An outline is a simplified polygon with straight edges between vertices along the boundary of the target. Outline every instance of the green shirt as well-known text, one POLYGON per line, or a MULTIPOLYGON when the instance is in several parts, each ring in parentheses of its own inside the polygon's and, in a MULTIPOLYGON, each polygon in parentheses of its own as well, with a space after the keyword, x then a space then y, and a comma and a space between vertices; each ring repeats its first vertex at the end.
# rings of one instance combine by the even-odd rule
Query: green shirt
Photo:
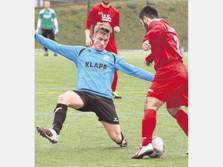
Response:
POLYGON ((47 9, 49 10, 43 9, 39 12, 39 18, 41 21, 41 28, 44 29, 54 29, 55 27, 54 22, 55 17, 56 19, 56 14, 54 10, 52 9, 47 9))

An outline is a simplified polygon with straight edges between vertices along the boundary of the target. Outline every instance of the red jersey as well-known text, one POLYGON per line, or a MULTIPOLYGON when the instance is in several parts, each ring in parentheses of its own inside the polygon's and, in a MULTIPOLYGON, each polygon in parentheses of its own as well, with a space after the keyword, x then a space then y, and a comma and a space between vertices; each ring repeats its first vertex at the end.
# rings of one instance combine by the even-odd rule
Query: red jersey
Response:
POLYGON ((85 29, 91 29, 91 25, 92 26, 94 30, 95 25, 99 22, 106 22, 110 24, 112 28, 112 33, 110 39, 106 48, 107 51, 109 51, 117 53, 117 49, 116 44, 114 30, 113 28, 116 26, 119 26, 120 19, 119 15, 120 15, 118 10, 110 5, 108 8, 104 7, 101 3, 96 5, 90 10, 90 11, 87 19, 85 29))
POLYGON ((156 19, 151 22, 150 23, 147 28, 147 33, 144 37, 144 41, 148 40, 150 42, 151 48, 151 53, 149 56, 151 60, 151 57, 154 61, 154 66, 155 70, 157 70, 161 67, 168 65, 174 62, 183 62, 182 58, 183 56, 180 50, 179 44, 179 40, 176 33, 175 29, 169 26, 166 20, 162 19, 156 19))
POLYGON ((154 67, 156 71, 155 77, 149 90, 147 96, 155 97, 162 101, 166 102, 167 108, 175 108, 179 107, 183 105, 188 106, 188 73, 186 67, 183 63, 183 56, 180 50, 179 45, 179 41, 175 30, 171 27, 168 24, 165 20, 161 19, 156 19, 149 23, 147 29, 147 33, 144 38, 144 40, 149 40, 151 47, 151 53, 146 59, 148 65, 153 59, 154 63, 154 67))

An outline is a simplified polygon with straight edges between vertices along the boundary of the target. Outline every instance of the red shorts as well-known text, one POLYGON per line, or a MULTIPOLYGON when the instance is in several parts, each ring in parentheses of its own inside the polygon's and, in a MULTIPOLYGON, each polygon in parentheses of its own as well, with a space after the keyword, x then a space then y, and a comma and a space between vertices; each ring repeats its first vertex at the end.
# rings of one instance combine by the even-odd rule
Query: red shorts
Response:
POLYGON ((183 63, 179 62, 166 66, 158 69, 155 75, 154 81, 152 83, 151 87, 149 88, 147 96, 150 97, 155 97, 164 102, 166 102, 167 108, 175 108, 185 105, 183 106, 188 106, 188 74, 187 69, 183 63))

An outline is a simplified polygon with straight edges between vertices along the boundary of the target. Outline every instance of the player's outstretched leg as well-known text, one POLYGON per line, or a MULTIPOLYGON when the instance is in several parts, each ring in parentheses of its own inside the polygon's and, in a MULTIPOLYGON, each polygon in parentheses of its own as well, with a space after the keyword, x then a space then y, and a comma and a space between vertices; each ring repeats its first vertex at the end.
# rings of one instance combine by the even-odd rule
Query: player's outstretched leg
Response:
POLYGON ((43 137, 47 139, 52 143, 54 144, 58 142, 59 136, 54 129, 48 128, 36 127, 37 130, 39 134, 43 137))
POLYGON ((55 110, 54 108, 54 117, 53 124, 53 128, 57 133, 59 135, 62 128, 64 122, 66 118, 67 112, 67 110, 68 106, 64 104, 59 103, 56 106, 55 110))
POLYGON ((111 139, 117 144, 121 147, 127 147, 128 144, 127 139, 126 139, 121 131, 120 125, 118 124, 113 124, 102 121, 102 123, 108 134, 111 139))
POLYGON ((43 137, 48 139, 50 142, 54 144, 58 142, 59 138, 59 136, 60 130, 61 130, 66 117, 67 110, 67 106, 64 104, 58 103, 56 106, 55 110, 54 108, 54 115, 53 128, 47 128, 37 127, 37 130, 39 134, 43 137))

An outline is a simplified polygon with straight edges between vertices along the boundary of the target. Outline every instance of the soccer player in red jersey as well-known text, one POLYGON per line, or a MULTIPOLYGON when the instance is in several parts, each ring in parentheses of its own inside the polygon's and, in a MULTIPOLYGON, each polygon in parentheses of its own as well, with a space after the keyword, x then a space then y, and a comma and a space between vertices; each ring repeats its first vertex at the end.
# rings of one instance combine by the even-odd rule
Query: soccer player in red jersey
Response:
POLYGON ((174 28, 169 25, 166 20, 160 19, 158 15, 158 11, 154 8, 150 6, 145 6, 141 11, 139 15, 140 21, 146 28, 146 33, 142 47, 145 50, 151 50, 150 54, 146 58, 145 60, 148 66, 154 61, 154 67, 156 71, 154 80, 150 88, 149 88, 145 104, 144 112, 144 116, 142 122, 142 144, 133 156, 132 158, 137 159, 142 159, 146 155, 150 155, 153 151, 153 147, 151 143, 154 130, 156 126, 156 113, 161 106, 165 103, 167 110, 171 116, 175 118, 177 123, 188 137, 188 114, 180 106, 188 106, 188 73, 187 69, 183 63, 183 56, 180 50, 179 41, 177 34, 174 28))
MULTIPOLYGON (((113 52, 117 54, 117 49, 115 37, 115 33, 116 33, 120 32, 120 28, 119 24, 120 20, 120 15, 118 10, 111 5, 109 0, 102 0, 101 3, 98 4, 91 8, 88 17, 86 21, 85 32, 86 46, 91 46, 93 41, 92 40, 92 34, 94 27, 98 24, 96 23, 105 22, 109 23, 113 30, 110 38, 106 48, 104 48, 108 51, 113 52)), ((120 99, 121 98, 116 91, 116 90, 118 78, 117 70, 114 75, 114 77, 112 85, 112 90, 114 98, 120 99)))

